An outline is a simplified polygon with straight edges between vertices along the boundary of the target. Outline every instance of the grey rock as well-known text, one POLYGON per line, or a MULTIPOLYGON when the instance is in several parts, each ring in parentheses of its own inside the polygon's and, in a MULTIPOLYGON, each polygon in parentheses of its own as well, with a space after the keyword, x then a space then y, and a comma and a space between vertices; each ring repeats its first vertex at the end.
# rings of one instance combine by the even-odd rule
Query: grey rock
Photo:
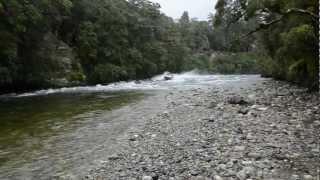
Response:
POLYGON ((108 159, 112 161, 119 160, 121 157, 117 154, 115 154, 108 157, 108 159))
POLYGON ((226 171, 227 166, 224 164, 219 164, 217 167, 217 169, 219 172, 224 171, 226 171))
POLYGON ((198 176, 201 172, 199 170, 195 169, 193 170, 191 170, 190 173, 192 176, 198 176))
POLYGON ((214 178, 214 180, 224 180, 221 176, 215 175, 214 178))
POLYGON ((239 171, 236 175, 239 180, 246 180, 248 176, 247 175, 245 171, 244 170, 240 170, 242 171, 239 171))
POLYGON ((238 96, 232 96, 234 97, 230 97, 228 100, 229 105, 230 104, 241 105, 246 105, 250 103, 243 98, 244 97, 238 96))
POLYGON ((250 177, 254 177, 255 175, 255 169, 252 167, 245 167, 240 171, 238 172, 236 176, 241 180, 244 180, 250 177))
POLYGON ((303 178, 303 180, 313 180, 314 179, 313 176, 309 175, 304 175, 303 178))
POLYGON ((198 176, 190 178, 190 180, 212 180, 212 179, 202 176, 198 176))
POLYGON ((210 122, 215 122, 215 121, 214 117, 209 117, 211 118, 204 118, 201 120, 205 121, 210 122))
POLYGON ((143 175, 142 180, 152 180, 154 179, 150 176, 144 176, 143 175))
POLYGON ((300 179, 299 175, 293 174, 291 177, 292 180, 299 180, 300 179))
POLYGON ((236 151, 243 151, 247 148, 244 146, 235 146, 234 149, 236 151))
POLYGON ((241 108, 243 109, 239 109, 238 113, 245 115, 249 113, 249 109, 245 108, 241 108))
POLYGON ((260 152, 250 152, 249 154, 248 152, 248 157, 253 158, 257 160, 262 158, 262 153, 260 152))

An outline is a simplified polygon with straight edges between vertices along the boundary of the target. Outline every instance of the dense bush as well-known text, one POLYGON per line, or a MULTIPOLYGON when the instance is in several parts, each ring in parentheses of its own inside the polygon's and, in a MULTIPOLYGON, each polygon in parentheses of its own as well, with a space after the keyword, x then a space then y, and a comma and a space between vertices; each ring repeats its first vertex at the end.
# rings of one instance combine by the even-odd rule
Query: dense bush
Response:
POLYGON ((259 74, 261 73, 260 68, 261 67, 259 64, 260 56, 252 53, 225 53, 221 54, 217 54, 213 56, 210 62, 212 64, 209 70, 209 72, 215 73, 228 74, 259 74))
POLYGON ((121 80, 138 79, 147 78, 159 73, 169 70, 173 72, 181 71, 183 65, 189 54, 187 46, 183 41, 179 25, 170 18, 160 13, 158 4, 152 3, 146 0, 71 0, 53 1, 41 0, 37 1, 15 0, 6 1, 0 0, 0 92, 16 90, 23 90, 53 86, 60 85, 62 81, 69 81, 72 86, 76 82, 93 84, 98 83, 108 83, 121 80))
MULTIPOLYGON (((217 28, 224 29, 229 32, 231 27, 240 24, 247 24, 253 22, 252 26, 241 34, 236 38, 231 38, 230 46, 237 47, 237 43, 242 46, 244 44, 238 42, 242 40, 247 40, 247 42, 251 42, 252 50, 258 52, 261 56, 263 60, 259 61, 262 66, 263 75, 274 77, 279 79, 291 81, 311 88, 318 89, 319 77, 319 58, 318 54, 319 48, 318 40, 319 34, 319 17, 318 0, 277 0, 271 1, 249 0, 237 0, 233 1, 223 0, 219 0, 216 6, 217 13, 214 18, 217 28)), ((237 31, 231 30, 231 33, 237 34, 237 31)))

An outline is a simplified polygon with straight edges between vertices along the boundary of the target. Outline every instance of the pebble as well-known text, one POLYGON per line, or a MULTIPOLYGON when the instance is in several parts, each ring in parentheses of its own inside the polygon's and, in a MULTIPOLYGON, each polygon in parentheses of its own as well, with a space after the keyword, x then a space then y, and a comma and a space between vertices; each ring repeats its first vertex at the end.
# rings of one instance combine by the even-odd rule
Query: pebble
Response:
MULTIPOLYGON (((123 143, 124 148, 119 148, 120 156, 110 157, 115 161, 106 161, 100 170, 94 170, 91 177, 96 177, 99 173, 110 179, 137 177, 144 180, 164 179, 175 180, 185 179, 200 180, 219 180, 228 179, 232 180, 267 179, 274 177, 281 179, 295 179, 294 175, 287 174, 283 178, 283 167, 290 165, 299 180, 313 180, 312 175, 303 175, 304 172, 316 172, 314 159, 319 153, 316 144, 317 140, 313 134, 313 129, 318 122, 318 120, 311 123, 315 126, 306 127, 302 120, 310 118, 318 117, 318 112, 308 115, 306 109, 320 106, 314 101, 306 101, 303 97, 296 101, 296 96, 288 95, 277 98, 272 91, 273 84, 293 91, 295 87, 282 85, 272 80, 266 80, 266 84, 262 85, 261 89, 254 89, 255 102, 243 105, 226 103, 226 97, 238 96, 245 97, 253 93, 247 86, 240 90, 229 89, 222 86, 220 91, 216 92, 221 94, 212 95, 209 100, 205 91, 194 97, 188 95, 193 93, 180 92, 184 97, 173 95, 168 103, 173 101, 180 105, 171 105, 167 111, 162 110, 160 114, 151 119, 145 119, 148 121, 138 130, 130 133, 143 135, 132 135, 133 143, 123 143), (216 106, 212 109, 203 106, 195 107, 181 105, 183 104, 208 104, 213 101, 216 106), (303 170, 298 164, 291 161, 304 162, 303 170), (153 172, 160 176, 152 176, 153 172), (266 96, 265 91, 271 92, 266 96), (251 115, 241 115, 247 113, 251 115), (252 103, 256 104, 250 107, 252 103)), ((309 96, 302 93, 296 93, 300 96, 309 96)))
POLYGON ((304 175, 303 178, 303 180, 313 180, 313 176, 309 175, 304 175))
POLYGON ((200 174, 200 171, 198 170, 193 170, 189 173, 193 176, 196 176, 200 174))
POLYGON ((252 167, 244 167, 242 170, 237 173, 237 177, 241 180, 244 180, 248 178, 249 177, 254 177, 255 173, 255 169, 252 167))
POLYGON ((247 148, 244 146, 235 146, 234 149, 236 151, 243 151, 247 148))
POLYGON ((114 155, 112 155, 108 157, 109 160, 114 161, 120 159, 120 156, 116 154, 114 155))
POLYGON ((143 175, 142 180, 152 180, 154 179, 150 176, 144 176, 143 175))
POLYGON ((214 180, 224 180, 221 176, 215 175, 214 178, 214 180))
POLYGON ((299 180, 300 179, 299 175, 293 174, 291 177, 292 180, 299 180))
POLYGON ((245 115, 249 113, 249 109, 245 108, 244 109, 240 109, 238 112, 241 114, 245 115))

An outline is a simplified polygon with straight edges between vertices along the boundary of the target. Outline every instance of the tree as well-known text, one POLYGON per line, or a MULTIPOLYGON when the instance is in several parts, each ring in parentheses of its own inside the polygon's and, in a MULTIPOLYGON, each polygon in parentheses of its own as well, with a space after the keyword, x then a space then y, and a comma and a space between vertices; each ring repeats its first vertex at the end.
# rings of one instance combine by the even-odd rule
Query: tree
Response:
POLYGON ((267 58, 270 62, 263 62, 266 75, 270 75, 277 78, 288 80, 310 87, 318 87, 318 73, 319 69, 318 54, 318 34, 319 28, 318 13, 318 0, 312 0, 308 1, 300 0, 282 0, 270 1, 248 0, 236 0, 234 1, 220 0, 216 7, 217 11, 216 16, 216 24, 220 26, 227 22, 226 28, 232 24, 236 24, 245 20, 248 22, 253 21, 255 25, 235 39, 238 41, 256 36, 263 49, 260 49, 260 52, 268 55, 272 58, 267 58))

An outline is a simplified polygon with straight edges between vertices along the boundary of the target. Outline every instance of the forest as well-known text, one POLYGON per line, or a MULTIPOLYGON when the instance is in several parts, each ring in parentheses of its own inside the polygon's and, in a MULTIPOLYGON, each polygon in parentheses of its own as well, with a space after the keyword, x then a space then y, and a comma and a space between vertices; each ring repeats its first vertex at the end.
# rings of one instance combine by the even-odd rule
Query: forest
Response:
POLYGON ((117 81, 125 81, 148 78, 166 71, 173 72, 179 72, 198 69, 208 73, 237 74, 260 74, 264 76, 293 82, 317 91, 319 83, 318 35, 319 29, 318 0, 218 0, 217 4, 211 6, 215 13, 208 16, 208 21, 202 21, 189 17, 188 12, 184 12, 179 20, 172 19, 161 12, 159 4, 143 0, 39 0, 35 1, 27 0, 0 0, 0 93, 26 91, 44 88, 83 85, 106 84, 117 81))

